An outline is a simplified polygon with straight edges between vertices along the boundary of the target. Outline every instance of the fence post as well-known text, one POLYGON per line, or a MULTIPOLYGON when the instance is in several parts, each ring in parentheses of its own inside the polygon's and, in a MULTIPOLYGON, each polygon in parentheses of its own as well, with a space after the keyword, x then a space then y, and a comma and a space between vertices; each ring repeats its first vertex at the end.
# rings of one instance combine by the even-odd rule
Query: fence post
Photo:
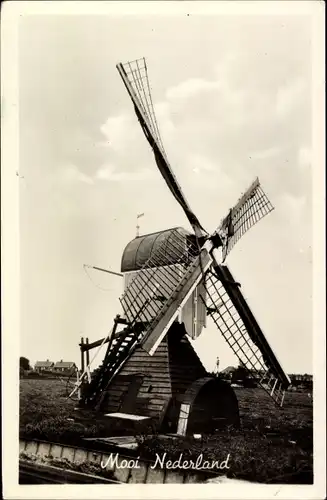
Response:
POLYGON ((81 351, 81 371, 83 374, 84 370, 84 348, 83 350, 84 343, 84 339, 82 336, 81 341, 80 347, 81 351))
MULTIPOLYGON (((89 350, 88 348, 86 351, 86 363, 88 367, 90 363, 89 350)), ((90 344, 89 343, 89 339, 87 337, 86 339, 86 345, 90 344)))

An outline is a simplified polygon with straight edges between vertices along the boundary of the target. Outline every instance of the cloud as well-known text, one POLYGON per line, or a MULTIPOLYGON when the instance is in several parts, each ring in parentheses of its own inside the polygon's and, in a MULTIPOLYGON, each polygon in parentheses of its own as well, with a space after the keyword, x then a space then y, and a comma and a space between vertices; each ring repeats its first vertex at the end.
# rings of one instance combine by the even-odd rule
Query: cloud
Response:
POLYGON ((207 92, 211 92, 216 90, 220 88, 220 85, 218 81, 208 81, 204 79, 198 79, 193 78, 188 80, 187 80, 174 87, 169 88, 166 92, 166 100, 171 102, 176 101, 178 102, 188 100, 194 98, 194 96, 207 92))
POLYGON ((252 154, 251 152, 251 158, 254 159, 264 159, 271 158, 277 156, 280 152, 280 148, 276 147, 271 147, 271 148, 263 150, 253 152, 252 154))
POLYGON ((311 149, 307 147, 301 147, 298 151, 298 163, 302 168, 311 167, 312 155, 311 149))
POLYGON ((292 113, 294 109, 298 105, 305 95, 307 86, 306 82, 304 78, 300 77, 289 81, 284 85, 278 88, 276 99, 276 112, 278 117, 284 118, 292 113))
POLYGON ((135 128, 135 124, 132 116, 124 113, 124 114, 113 116, 108 118, 104 124, 100 128, 102 134, 108 139, 106 144, 110 151, 120 152, 124 148, 126 144, 126 140, 129 136, 129 132, 130 132, 135 128))
POLYGON ((99 168, 96 174, 96 178, 99 180, 103 180, 111 182, 117 182, 124 181, 129 182, 151 180, 155 178, 155 176, 152 170, 145 168, 146 169, 137 170, 133 172, 129 171, 128 172, 124 171, 120 171, 115 167, 111 165, 106 165, 108 166, 103 166, 99 168))
POLYGON ((76 165, 67 165, 61 168, 60 175, 60 180, 65 183, 69 184, 70 183, 79 182, 91 185, 95 183, 94 182, 92 178, 85 174, 79 171, 79 170, 76 165))
POLYGON ((287 193, 282 195, 281 200, 284 206, 284 210, 288 213, 290 218, 292 222, 292 225, 297 232, 303 223, 303 214, 306 208, 306 197, 304 196, 299 197, 295 197, 287 193))
POLYGON ((123 174, 123 178, 127 178, 124 172, 132 172, 131 179, 137 171, 143 171, 150 168, 155 169, 153 157, 151 149, 145 137, 131 105, 129 111, 114 116, 108 117, 105 123, 101 125, 100 129, 106 140, 103 144, 104 145, 106 160, 97 166, 100 170, 104 169, 103 164, 108 166, 104 168, 111 171, 105 175, 113 180, 114 178, 118 179, 118 173, 123 174), (114 164, 115 175, 111 170, 114 164))

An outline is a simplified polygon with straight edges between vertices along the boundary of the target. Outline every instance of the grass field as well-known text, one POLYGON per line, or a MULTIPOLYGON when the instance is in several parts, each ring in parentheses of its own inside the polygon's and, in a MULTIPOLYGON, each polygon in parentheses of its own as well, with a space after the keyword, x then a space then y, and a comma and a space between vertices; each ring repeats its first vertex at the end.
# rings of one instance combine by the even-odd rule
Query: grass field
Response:
MULTIPOLYGON (((221 432, 213 436, 209 436, 197 442, 192 441, 188 438, 182 438, 169 443, 158 436, 143 440, 140 450, 141 454, 150 458, 156 453, 167 451, 173 458, 183 452, 190 456, 202 453, 209 459, 223 459, 230 453, 230 468, 227 476, 269 483, 312 483, 313 475, 313 422, 312 401, 307 393, 291 392, 286 394, 283 409, 277 408, 267 394, 262 389, 251 389, 235 388, 239 404, 242 424, 241 429, 221 432)), ((63 442, 79 440, 81 436, 87 437, 103 435, 108 435, 102 424, 95 422, 88 426, 68 420, 72 415, 77 402, 67 399, 65 384, 58 380, 34 380, 22 379, 20 385, 20 435, 26 438, 35 438, 63 442)))

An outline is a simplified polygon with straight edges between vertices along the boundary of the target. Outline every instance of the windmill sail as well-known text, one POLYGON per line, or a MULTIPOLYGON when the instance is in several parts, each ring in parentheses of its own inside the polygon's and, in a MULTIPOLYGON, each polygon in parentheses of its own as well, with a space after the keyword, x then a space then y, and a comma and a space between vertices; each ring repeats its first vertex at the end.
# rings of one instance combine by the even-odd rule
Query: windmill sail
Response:
POLYGON ((270 395, 278 405, 282 406, 285 392, 290 383, 290 379, 285 373, 253 315, 230 271, 227 266, 215 265, 207 274, 206 286, 208 297, 208 313, 214 321, 218 329, 241 363, 247 370, 270 395))
POLYGON ((260 185, 259 179, 257 178, 243 195, 235 206, 230 210, 228 215, 222 221, 217 231, 223 242, 223 261, 226 257, 237 242, 249 229, 266 215, 272 211, 273 207, 260 185))
POLYGON ((200 237, 204 235, 204 230, 195 214, 191 209, 173 172, 167 158, 162 142, 153 105, 145 59, 144 58, 133 61, 124 64, 120 63, 117 65, 117 69, 133 102, 136 114, 141 125, 143 131, 153 151, 157 165, 164 179, 175 198, 182 207, 188 219, 194 230, 196 235, 200 237))

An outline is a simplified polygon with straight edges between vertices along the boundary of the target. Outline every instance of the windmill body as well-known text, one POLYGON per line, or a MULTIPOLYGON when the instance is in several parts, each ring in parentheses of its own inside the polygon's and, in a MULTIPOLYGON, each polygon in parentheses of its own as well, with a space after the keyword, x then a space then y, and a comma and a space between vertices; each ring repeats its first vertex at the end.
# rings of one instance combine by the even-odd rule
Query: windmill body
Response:
MULTIPOLYGON (((81 407, 91 408, 110 417, 119 416, 152 420, 157 428, 179 433, 211 431, 222 425, 239 425, 237 400, 231 386, 218 378, 209 376, 188 339, 198 338, 206 324, 206 317, 210 316, 217 328, 216 335, 221 335, 247 371, 269 394, 277 405, 281 405, 290 382, 241 292, 240 286, 224 261, 233 247, 246 232, 273 209, 257 178, 211 234, 207 233, 190 207, 172 170, 163 147, 154 111, 145 60, 141 59, 125 64, 118 64, 117 68, 133 103, 135 112, 147 140, 153 151, 155 161, 167 185, 182 208, 194 232, 189 232, 179 227, 137 237, 127 244, 122 256, 121 272, 124 278, 124 292, 120 299, 124 316, 116 316, 111 334, 101 341, 101 346, 106 345, 106 352, 102 364, 82 390, 81 407), (223 262, 218 262, 216 252, 218 248, 222 249, 223 262), (118 331, 119 325, 124 328, 118 331)), ((97 341, 91 347, 99 346, 97 341)))
MULTIPOLYGON (((179 227, 137 237, 128 243, 123 253, 121 267, 121 271, 124 276, 124 293, 128 290, 129 285, 139 276, 140 280, 144 279, 144 287, 143 294, 138 297, 141 307, 144 305, 146 299, 151 292, 150 286, 156 287, 155 293, 153 297, 153 302, 161 303, 165 301, 170 290, 169 285, 171 280, 182 277, 184 267, 179 261, 187 250, 187 246, 194 241, 194 236, 183 228, 179 227), (146 272, 142 269, 144 265, 156 251, 157 247, 162 247, 161 261, 158 270, 155 274, 156 278, 155 284, 148 280, 146 272), (169 246, 169 239, 176 240, 176 250, 173 254, 169 254, 167 250, 169 246), (183 245, 180 250, 177 244, 183 245), (175 233, 179 235, 178 242, 175 233)), ((177 321, 184 324, 186 332, 192 339, 196 338, 202 333, 202 328, 206 326, 206 319, 205 288, 202 280, 190 296, 178 315, 177 321)), ((144 320, 153 319, 157 311, 154 307, 140 314, 140 319, 144 320)), ((127 319, 132 320, 132 314, 128 306, 126 312, 127 319)))

